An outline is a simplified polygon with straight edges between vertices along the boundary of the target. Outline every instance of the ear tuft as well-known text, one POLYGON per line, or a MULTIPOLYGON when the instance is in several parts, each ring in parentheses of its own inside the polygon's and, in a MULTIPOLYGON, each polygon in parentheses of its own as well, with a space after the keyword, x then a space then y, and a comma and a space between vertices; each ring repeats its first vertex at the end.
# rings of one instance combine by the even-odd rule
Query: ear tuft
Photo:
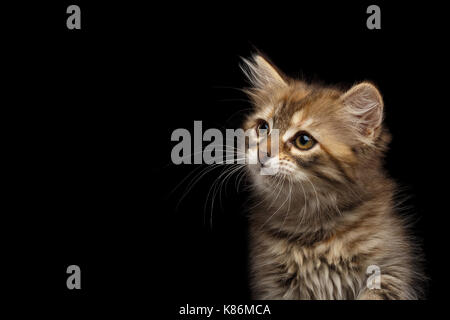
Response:
POLYGON ((342 95, 342 99, 347 115, 349 115, 352 125, 356 129, 363 139, 373 140, 378 133, 382 123, 383 117, 383 101, 381 95, 375 86, 367 82, 363 82, 352 87, 352 88, 342 95))
POLYGON ((243 58, 244 63, 241 67, 243 71, 253 86, 254 87, 259 89, 263 89, 271 87, 281 87, 287 85, 282 75, 278 72, 276 68, 264 58, 260 55, 254 55, 250 60, 243 58))

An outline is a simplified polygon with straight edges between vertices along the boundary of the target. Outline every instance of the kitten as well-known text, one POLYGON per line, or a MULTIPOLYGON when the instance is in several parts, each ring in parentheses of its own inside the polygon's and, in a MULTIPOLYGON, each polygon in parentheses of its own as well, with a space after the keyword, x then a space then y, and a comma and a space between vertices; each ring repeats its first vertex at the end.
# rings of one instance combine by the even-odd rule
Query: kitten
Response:
MULTIPOLYGON (((243 130, 254 130, 259 140, 258 132, 268 131, 265 141, 270 151, 271 130, 278 129, 279 156, 261 156, 257 165, 247 165, 258 204, 250 211, 250 260, 253 298, 258 299, 419 299, 422 277, 419 266, 420 257, 403 219, 396 213, 394 199, 395 185, 383 169, 383 157, 391 137, 383 124, 383 100, 374 84, 363 82, 346 91, 310 84, 286 77, 261 55, 254 55, 251 61, 246 60, 243 69, 253 85, 247 91, 254 107, 253 112, 244 123, 243 130), (278 174, 261 176, 261 168, 278 167, 278 174), (381 275, 378 289, 372 273, 376 268, 381 275)), ((250 148, 246 153, 258 152, 257 145, 250 148)))

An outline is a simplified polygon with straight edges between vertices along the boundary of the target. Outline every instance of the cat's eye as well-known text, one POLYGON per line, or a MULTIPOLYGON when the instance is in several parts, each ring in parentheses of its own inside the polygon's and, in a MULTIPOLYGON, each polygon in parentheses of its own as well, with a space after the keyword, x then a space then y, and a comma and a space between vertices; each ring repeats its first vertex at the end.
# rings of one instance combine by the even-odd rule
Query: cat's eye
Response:
POLYGON ((267 121, 260 119, 257 123, 257 133, 259 134, 261 130, 265 130, 266 132, 266 134, 268 134, 270 130, 270 126, 267 121))
POLYGON ((296 147, 302 150, 307 150, 312 148, 316 143, 316 142, 312 136, 307 133, 304 132, 297 135, 294 141, 296 147))

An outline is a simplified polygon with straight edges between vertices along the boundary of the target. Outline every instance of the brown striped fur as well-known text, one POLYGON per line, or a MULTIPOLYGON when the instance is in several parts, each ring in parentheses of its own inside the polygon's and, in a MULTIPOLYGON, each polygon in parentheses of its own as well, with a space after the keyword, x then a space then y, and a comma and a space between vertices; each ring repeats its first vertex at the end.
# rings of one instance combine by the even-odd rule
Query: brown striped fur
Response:
POLYGON ((310 84, 284 76, 264 58, 258 55, 250 61, 246 60, 245 71, 252 83, 252 88, 247 91, 254 104, 254 112, 249 116, 244 125, 245 130, 255 128, 258 119, 271 120, 273 128, 279 130, 279 173, 270 177, 259 174, 260 165, 248 165, 257 203, 251 210, 250 240, 252 288, 254 298, 259 299, 419 299, 422 276, 418 268, 420 257, 404 221, 397 213, 395 207, 395 184, 387 175, 383 168, 383 156, 391 137, 382 124, 383 112, 383 102, 376 86, 366 82, 354 86, 347 91, 310 84), (300 131, 306 131, 316 139, 317 143, 312 149, 305 151, 297 149, 290 138, 300 131), (381 289, 368 289, 366 269, 371 265, 379 266, 381 273, 381 289))

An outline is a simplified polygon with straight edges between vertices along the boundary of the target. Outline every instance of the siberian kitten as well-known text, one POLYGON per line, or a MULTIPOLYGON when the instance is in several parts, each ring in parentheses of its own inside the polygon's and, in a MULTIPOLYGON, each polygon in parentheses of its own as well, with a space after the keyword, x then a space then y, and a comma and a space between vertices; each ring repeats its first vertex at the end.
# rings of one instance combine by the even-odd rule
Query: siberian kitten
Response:
MULTIPOLYGON (((244 70, 253 85, 248 91, 254 107, 253 113, 245 120, 244 130, 254 130, 256 139, 263 139, 259 132, 268 132, 265 141, 270 151, 272 129, 278 129, 279 156, 262 155, 257 165, 247 165, 258 204, 250 212, 250 241, 252 289, 254 299, 419 299, 422 276, 418 266, 419 255, 403 218, 395 210, 395 185, 383 168, 383 157, 391 137, 383 124, 383 100, 377 88, 369 82, 358 83, 347 91, 311 84, 289 78, 281 73, 262 56, 256 55, 250 61, 245 60, 244 70), (261 168, 278 168, 275 175, 261 175, 261 168), (379 270, 381 276, 368 286, 368 280, 374 270, 379 270)), ((258 152, 258 146, 261 140, 246 153, 258 152)))

